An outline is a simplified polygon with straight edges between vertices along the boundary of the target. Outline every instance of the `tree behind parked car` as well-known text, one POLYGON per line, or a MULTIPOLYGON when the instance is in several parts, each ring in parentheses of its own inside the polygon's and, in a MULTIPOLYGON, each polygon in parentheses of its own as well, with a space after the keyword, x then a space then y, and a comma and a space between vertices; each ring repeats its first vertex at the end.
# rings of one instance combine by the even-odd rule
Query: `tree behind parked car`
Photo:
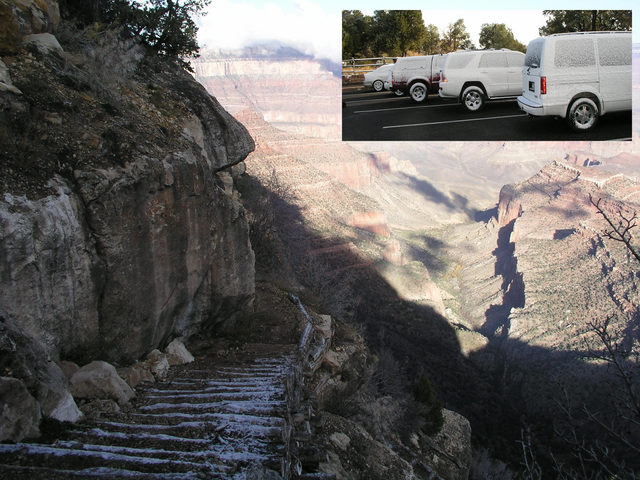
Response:
POLYGON ((480 47, 484 49, 500 49, 505 48, 518 51, 525 53, 527 46, 516 40, 511 29, 507 27, 504 23, 498 24, 495 23, 491 24, 482 24, 479 40, 480 47))
POLYGON ((546 25, 540 28, 539 32, 541 36, 545 36, 557 33, 577 32, 586 31, 630 31, 632 17, 631 10, 544 10, 543 13, 547 18, 546 25))
POLYGON ((427 33, 421 10, 375 10, 373 19, 375 42, 375 47, 378 53, 385 52, 390 56, 406 56, 409 50, 419 50, 427 33))
POLYGON ((462 50, 474 48, 473 44, 467 31, 463 19, 459 19, 454 23, 450 23, 447 30, 443 35, 441 42, 441 53, 446 53, 453 52, 457 50, 462 50))

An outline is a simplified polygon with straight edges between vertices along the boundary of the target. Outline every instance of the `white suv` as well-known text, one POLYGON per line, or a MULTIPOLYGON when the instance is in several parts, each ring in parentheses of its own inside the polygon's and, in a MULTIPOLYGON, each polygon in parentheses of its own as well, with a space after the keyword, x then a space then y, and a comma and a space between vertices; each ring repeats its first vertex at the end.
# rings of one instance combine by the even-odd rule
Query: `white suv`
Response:
POLYGON ((464 107, 469 111, 476 111, 483 107, 486 100, 510 98, 514 99, 522 93, 522 68, 525 57, 523 53, 506 49, 496 50, 459 51, 448 54, 443 66, 439 87, 439 95, 444 98, 458 98, 464 107))

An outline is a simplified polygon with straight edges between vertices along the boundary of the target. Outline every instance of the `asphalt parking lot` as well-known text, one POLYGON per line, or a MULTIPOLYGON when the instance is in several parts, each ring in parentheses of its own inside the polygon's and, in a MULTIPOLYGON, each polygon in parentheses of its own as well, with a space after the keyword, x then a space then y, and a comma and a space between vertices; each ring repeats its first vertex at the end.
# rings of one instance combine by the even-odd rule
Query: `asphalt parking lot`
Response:
POLYGON ((516 100, 500 100, 489 102, 478 112, 467 112, 456 100, 442 99, 436 94, 430 94, 426 103, 416 104, 407 96, 399 97, 387 91, 378 93, 354 87, 343 87, 342 130, 342 139, 352 141, 412 141, 421 140, 438 141, 483 140, 502 141, 510 140, 521 141, 569 141, 632 140, 632 120, 631 111, 607 114, 600 118, 597 124, 591 132, 579 133, 571 131, 564 120, 547 117, 530 118, 519 109, 516 100))

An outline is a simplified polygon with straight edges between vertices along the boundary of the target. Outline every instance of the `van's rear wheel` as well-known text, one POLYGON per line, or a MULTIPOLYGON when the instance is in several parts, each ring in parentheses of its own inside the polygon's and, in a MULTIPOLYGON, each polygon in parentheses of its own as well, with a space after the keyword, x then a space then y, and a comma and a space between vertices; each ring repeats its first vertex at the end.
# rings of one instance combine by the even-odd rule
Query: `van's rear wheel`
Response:
POLYGON ((418 82, 412 85, 409 90, 409 94, 414 102, 419 103, 424 102, 427 98, 428 92, 427 87, 424 83, 418 82))
POLYGON ((480 87, 476 86, 471 86, 466 88, 463 92, 461 96, 461 101, 463 105, 468 111, 473 112, 480 110, 484 104, 484 92, 480 87))
POLYGON ((575 131, 582 132, 587 131, 595 126, 598 120, 599 114, 598 108, 595 102, 588 98, 579 98, 571 104, 567 118, 568 123, 570 128, 575 131))
POLYGON ((384 86, 383 82, 381 80, 377 80, 375 81, 374 81, 372 86, 375 92, 380 92, 383 90, 384 86))

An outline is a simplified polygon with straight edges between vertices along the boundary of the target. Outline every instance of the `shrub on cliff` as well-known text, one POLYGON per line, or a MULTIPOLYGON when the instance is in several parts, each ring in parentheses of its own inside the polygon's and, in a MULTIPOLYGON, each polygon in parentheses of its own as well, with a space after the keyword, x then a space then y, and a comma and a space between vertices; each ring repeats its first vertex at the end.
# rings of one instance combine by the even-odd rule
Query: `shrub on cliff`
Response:
POLYGON ((194 15, 204 15, 204 9, 210 4, 211 0, 150 0, 143 2, 136 0, 61 0, 60 7, 62 16, 68 19, 73 19, 82 25, 89 25, 96 22, 111 25, 122 26, 158 54, 179 59, 186 66, 184 59, 190 57, 198 56, 199 48, 196 37, 198 29, 193 19, 194 15))
POLYGON ((422 427, 423 432, 429 435, 437 434, 441 430, 444 423, 444 418, 442 412, 442 404, 437 397, 429 379, 426 375, 422 375, 414 387, 413 392, 415 400, 420 403, 423 408, 422 417, 425 423, 422 427))

